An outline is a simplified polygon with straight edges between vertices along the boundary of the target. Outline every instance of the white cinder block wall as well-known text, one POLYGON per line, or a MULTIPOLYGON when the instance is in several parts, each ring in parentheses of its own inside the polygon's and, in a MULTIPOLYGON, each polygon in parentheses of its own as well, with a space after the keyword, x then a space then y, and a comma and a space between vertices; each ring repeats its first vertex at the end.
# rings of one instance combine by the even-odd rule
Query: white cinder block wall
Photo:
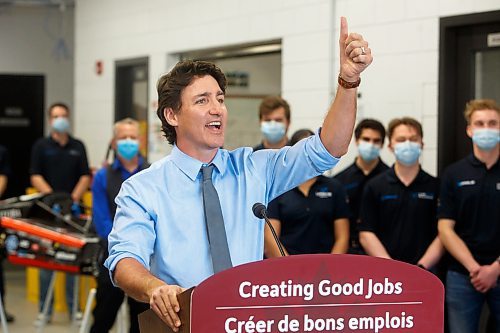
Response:
MULTIPOLYGON (((338 70, 338 29, 340 15, 348 18, 350 30, 362 33, 373 48, 375 61, 362 77, 359 104, 359 117, 376 117, 385 123, 394 117, 409 115, 423 122, 425 147, 422 161, 425 169, 435 175, 437 162, 437 110, 439 17, 500 9, 499 0, 260 0, 174 1, 156 0, 134 1, 112 0, 86 0, 77 2, 75 13, 75 78, 74 94, 76 135, 86 142, 91 165, 98 166, 102 161, 111 132, 114 110, 114 61, 145 56, 149 57, 150 75, 150 127, 153 131, 158 125, 155 109, 157 79, 176 63, 176 53, 186 51, 282 38, 282 94, 292 105, 292 131, 302 127, 318 128, 336 88, 336 77, 338 70), (100 76, 95 73, 94 67, 97 60, 103 61, 105 71, 100 76)), ((152 132, 150 136, 150 158, 153 162, 169 151, 168 143, 152 132)), ((356 153, 353 145, 336 171, 351 163, 356 153)), ((394 158, 385 150, 382 156, 391 164, 394 158)))

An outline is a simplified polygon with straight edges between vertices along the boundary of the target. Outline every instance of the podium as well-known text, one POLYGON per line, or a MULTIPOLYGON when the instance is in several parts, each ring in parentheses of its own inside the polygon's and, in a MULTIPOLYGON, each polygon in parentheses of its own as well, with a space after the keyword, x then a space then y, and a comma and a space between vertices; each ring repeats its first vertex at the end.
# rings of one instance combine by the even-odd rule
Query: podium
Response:
MULTIPOLYGON (((207 279, 197 286, 186 291, 179 296, 181 307, 180 315, 182 324, 180 333, 209 333, 218 332, 235 333, 258 332, 272 333, 277 332, 383 332, 442 333, 444 329, 444 287, 437 277, 421 268, 398 261, 359 255, 343 255, 318 254, 314 255, 301 255, 270 259, 238 266, 219 273, 207 279)), ((141 332, 172 332, 151 309, 139 316, 141 332)))

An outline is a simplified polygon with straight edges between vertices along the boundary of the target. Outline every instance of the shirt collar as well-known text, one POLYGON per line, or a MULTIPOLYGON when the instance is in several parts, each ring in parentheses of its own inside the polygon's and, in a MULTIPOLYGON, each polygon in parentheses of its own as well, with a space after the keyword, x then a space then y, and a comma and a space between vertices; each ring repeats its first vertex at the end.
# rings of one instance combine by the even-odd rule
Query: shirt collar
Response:
MULTIPOLYGON (((375 168, 372 169, 368 175, 372 174, 374 172, 380 171, 384 166, 385 164, 379 157, 379 161, 375 167, 375 168)), ((364 175, 364 173, 362 169, 358 166, 356 162, 357 161, 356 158, 352 164, 353 167, 357 173, 360 173, 364 175)), ((359 157, 358 155, 357 159, 359 157)))
MULTIPOLYGON (((205 163, 202 162, 188 155, 183 152, 174 144, 173 148, 170 155, 174 164, 185 174, 192 180, 196 180, 201 168, 205 163)), ((221 175, 225 174, 227 157, 222 149, 218 149, 215 158, 209 163, 214 164, 221 175)))
MULTIPOLYGON (((481 161, 472 153, 467 158, 467 159, 472 166, 477 167, 481 167, 486 169, 486 164, 481 161)), ((500 166, 500 158, 499 158, 494 165, 489 169, 493 169, 500 166)))
MULTIPOLYGON (((401 180, 399 179, 395 171, 395 164, 393 164, 393 165, 389 170, 387 174, 388 180, 389 182, 394 183, 400 183, 402 184, 401 180)), ((421 182, 425 179, 426 175, 422 169, 419 165, 419 170, 416 177, 415 178, 409 186, 420 183, 421 182)))
POLYGON ((484 166, 484 163, 481 161, 472 153, 468 157, 469 162, 474 166, 484 166))

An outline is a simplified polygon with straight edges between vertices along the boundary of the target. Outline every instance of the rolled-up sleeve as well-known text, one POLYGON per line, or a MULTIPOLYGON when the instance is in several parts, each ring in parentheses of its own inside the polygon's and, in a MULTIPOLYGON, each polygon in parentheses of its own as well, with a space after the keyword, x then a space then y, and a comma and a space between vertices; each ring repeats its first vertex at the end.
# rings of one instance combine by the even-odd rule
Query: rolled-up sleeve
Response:
POLYGON ((137 182, 133 184, 129 181, 125 181, 115 201, 117 205, 117 209, 112 230, 108 237, 109 247, 108 245, 109 255, 104 265, 109 269, 111 277, 118 262, 124 258, 133 258, 143 265, 146 269, 150 270, 150 258, 154 250, 154 246, 156 238, 155 227, 155 221, 149 213, 144 203, 140 202, 138 198, 145 198, 140 192, 140 186, 137 182))
MULTIPOLYGON (((288 146, 279 150, 275 150, 275 154, 268 154, 267 173, 266 181, 269 189, 268 194, 268 201, 270 201, 284 192, 297 186, 307 180, 319 175, 335 166, 340 159, 331 155, 323 144, 320 138, 320 129, 316 134, 300 141, 293 146, 288 146)), ((260 154, 258 150, 255 155, 260 154)))

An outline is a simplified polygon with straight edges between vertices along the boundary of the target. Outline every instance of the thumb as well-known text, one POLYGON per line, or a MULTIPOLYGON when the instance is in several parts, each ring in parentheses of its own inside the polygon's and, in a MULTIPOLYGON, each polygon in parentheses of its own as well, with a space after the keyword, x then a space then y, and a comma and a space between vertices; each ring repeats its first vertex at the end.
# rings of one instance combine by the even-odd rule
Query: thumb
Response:
POLYGON ((340 33, 339 40, 339 45, 340 55, 341 63, 345 56, 346 45, 345 43, 348 37, 348 27, 347 20, 345 17, 341 17, 340 33))

